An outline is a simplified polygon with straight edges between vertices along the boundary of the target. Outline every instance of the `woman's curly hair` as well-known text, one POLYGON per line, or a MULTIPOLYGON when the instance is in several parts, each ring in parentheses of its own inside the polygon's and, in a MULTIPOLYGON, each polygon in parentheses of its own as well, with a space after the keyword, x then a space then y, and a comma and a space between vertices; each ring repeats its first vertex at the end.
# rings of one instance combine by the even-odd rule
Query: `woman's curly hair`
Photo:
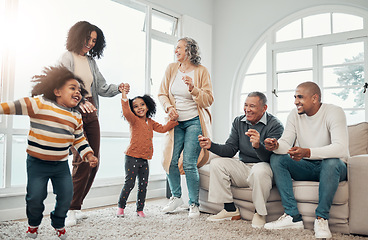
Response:
POLYGON ((32 97, 36 96, 41 95, 45 98, 52 101, 56 101, 56 97, 54 93, 54 89, 59 89, 64 86, 67 81, 74 79, 78 81, 80 85, 81 89, 81 94, 83 98, 87 94, 84 83, 80 78, 76 76, 64 66, 60 65, 61 66, 49 67, 45 67, 43 71, 43 75, 34 75, 31 81, 36 83, 33 88, 31 92, 32 97))
POLYGON ((132 99, 129 99, 129 104, 131 111, 135 114, 134 110, 133 109, 133 101, 138 98, 142 99, 145 103, 148 109, 147 114, 146 112, 146 117, 149 118, 153 117, 156 113, 156 104, 153 98, 150 96, 146 94, 142 96, 137 96, 132 99))
POLYGON ((200 55, 199 46, 197 42, 193 39, 188 37, 184 37, 180 39, 178 41, 184 41, 186 42, 185 51, 187 56, 191 63, 197 66, 200 65, 201 58, 200 55))
POLYGON ((94 25, 86 21, 79 21, 71 27, 68 33, 66 45, 66 50, 79 54, 84 46, 88 40, 90 36, 91 32, 96 31, 97 35, 97 40, 94 47, 87 53, 93 58, 97 57, 98 59, 102 57, 104 49, 106 45, 105 38, 103 33, 101 29, 94 25))

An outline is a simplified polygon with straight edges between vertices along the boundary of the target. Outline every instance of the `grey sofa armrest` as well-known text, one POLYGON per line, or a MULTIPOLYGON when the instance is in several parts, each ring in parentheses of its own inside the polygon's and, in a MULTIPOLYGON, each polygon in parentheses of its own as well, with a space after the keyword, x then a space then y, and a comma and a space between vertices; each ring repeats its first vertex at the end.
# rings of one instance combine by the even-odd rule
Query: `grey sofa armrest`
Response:
POLYGON ((348 172, 349 194, 349 223, 350 233, 368 235, 368 223, 367 219, 368 213, 368 203, 367 205, 368 197, 368 153, 363 155, 353 156, 348 159, 348 172))

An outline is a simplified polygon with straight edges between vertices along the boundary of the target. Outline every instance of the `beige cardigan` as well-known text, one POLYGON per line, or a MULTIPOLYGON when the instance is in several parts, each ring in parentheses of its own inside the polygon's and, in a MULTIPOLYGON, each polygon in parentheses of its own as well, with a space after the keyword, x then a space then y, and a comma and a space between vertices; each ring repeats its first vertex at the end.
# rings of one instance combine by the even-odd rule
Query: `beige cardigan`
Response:
MULTIPOLYGON (((191 93, 193 100, 197 103, 197 107, 202 130, 202 135, 204 136, 211 137, 211 123, 212 121, 210 112, 208 108, 211 106, 214 100, 212 90, 212 84, 208 70, 204 66, 200 65, 196 67, 195 66, 193 83, 194 87, 191 93)), ((171 87, 179 68, 180 62, 171 63, 167 68, 158 93, 158 98, 166 113, 167 113, 170 106, 176 107, 174 97, 171 93, 171 87)), ((169 167, 172 159, 174 139, 174 128, 165 135, 164 145, 165 145, 162 163, 164 170, 169 174, 169 167)), ((197 162, 197 166, 200 167, 204 165, 208 160, 209 155, 208 150, 202 149, 197 162)), ((179 160, 179 167, 181 174, 185 174, 182 167, 183 162, 182 153, 179 160)))

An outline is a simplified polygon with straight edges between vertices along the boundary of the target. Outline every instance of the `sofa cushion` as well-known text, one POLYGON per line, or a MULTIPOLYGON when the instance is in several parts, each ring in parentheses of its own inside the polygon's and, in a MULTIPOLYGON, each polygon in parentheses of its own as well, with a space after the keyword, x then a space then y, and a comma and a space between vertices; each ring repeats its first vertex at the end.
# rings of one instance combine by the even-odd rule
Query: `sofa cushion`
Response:
POLYGON ((368 140, 368 124, 367 122, 364 122, 348 126, 349 142, 349 148, 350 156, 360 155, 363 154, 367 154, 368 152, 368 148, 367 150, 368 144, 367 145, 368 140))
MULTIPOLYGON (((252 202, 252 191, 251 189, 246 187, 244 188, 234 187, 236 186, 231 186, 232 193, 234 199, 239 199, 252 202)), ((201 188, 207 191, 209 190, 210 167, 210 164, 207 164, 199 168, 200 182, 200 188, 201 188)), ((268 202, 276 201, 280 201, 281 199, 278 191, 276 187, 274 186, 271 190, 270 195, 268 199, 268 202)))
POLYGON ((206 164, 198 169, 199 174, 200 178, 200 188, 205 189, 207 191, 209 190, 209 186, 210 170, 210 164, 206 164))
MULTIPOLYGON (((318 196, 319 182, 305 181, 293 181, 293 189, 295 198, 298 202, 311 203, 318 203, 318 196)), ((348 182, 344 181, 340 182, 333 201, 333 204, 344 204, 348 202, 349 196, 348 191, 349 193, 348 182)), ((234 199, 239 199, 252 202, 252 190, 249 188, 240 188, 232 186, 231 187, 234 199)), ((200 187, 208 192, 209 188, 210 168, 209 163, 199 169, 200 179, 200 187)), ((281 200, 279 193, 275 185, 271 190, 268 202, 277 201, 281 200)))
MULTIPOLYGON (((252 195, 252 189, 248 187, 249 188, 240 188, 232 186, 231 185, 231 189, 233 196, 234 199, 239 199, 248 201, 253 202, 252 195)), ((267 201, 267 202, 280 201, 281 201, 281 198, 279 194, 278 190, 275 185, 274 185, 270 192, 270 195, 267 201)))
MULTIPOLYGON (((318 204, 319 188, 319 182, 307 181, 294 181, 293 184, 293 189, 295 198, 298 202, 303 203, 313 203, 318 204)), ((340 181, 338 188, 336 192, 333 200, 333 204, 338 204, 340 205, 348 203, 349 197, 349 193, 348 182, 346 181, 342 181, 341 183, 340 181)))

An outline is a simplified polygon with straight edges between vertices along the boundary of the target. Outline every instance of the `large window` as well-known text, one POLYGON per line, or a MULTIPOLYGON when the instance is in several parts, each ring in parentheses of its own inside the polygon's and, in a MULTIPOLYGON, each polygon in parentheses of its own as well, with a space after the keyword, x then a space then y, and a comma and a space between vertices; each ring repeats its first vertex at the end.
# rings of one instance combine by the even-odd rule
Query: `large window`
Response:
MULTIPOLYGON (((165 117, 166 115, 157 97, 159 88, 167 66, 174 61, 174 49, 177 41, 178 23, 177 18, 169 14, 164 13, 156 9, 152 9, 152 20, 149 25, 147 21, 147 26, 151 25, 152 31, 150 31, 151 40, 150 47, 151 51, 149 51, 150 67, 148 70, 150 70, 149 79, 147 79, 151 95, 155 99, 157 111, 154 120, 160 123, 165 123, 166 121, 165 117)), ((165 174, 160 161, 163 159, 163 148, 164 146, 162 138, 163 134, 154 133, 153 143, 154 151, 152 160, 150 162, 150 172, 165 174)))
POLYGON ((275 53, 275 60, 276 64, 275 69, 275 74, 277 85, 277 94, 276 91, 276 87, 274 92, 277 96, 277 103, 275 108, 281 121, 286 122, 286 118, 289 112, 293 107, 293 98, 295 87, 300 83, 306 81, 312 81, 313 79, 312 75, 313 69, 312 70, 313 64, 312 49, 308 48, 304 49, 284 52, 275 53))
MULTIPOLYGON (((55 65, 65 50, 65 46, 68 29, 77 21, 86 20, 98 26, 104 33, 107 45, 102 58, 97 60, 97 65, 108 83, 116 83, 127 82, 132 86, 128 97, 133 97, 137 95, 150 94, 155 97, 158 111, 156 120, 162 123, 164 119, 164 114, 156 97, 159 84, 164 74, 166 66, 174 60, 174 47, 177 39, 178 17, 150 7, 130 1, 122 1, 102 0, 93 2, 68 0, 60 1, 38 0, 0 0, 0 28, 6 38, 2 38, 0 46, 1 82, 0 101, 12 101, 19 98, 30 95, 32 85, 30 81, 33 75, 40 74, 44 66, 55 65), (3 83, 8 86, 3 88, 3 83)), ((124 152, 129 143, 129 126, 122 116, 120 95, 110 98, 100 97, 99 117, 101 128, 101 162, 97 179, 124 177, 124 152)), ((29 118, 25 116, 0 116, 0 187, 23 186, 26 182, 26 172, 25 167, 27 136, 29 125, 29 118)), ((162 135, 155 133, 154 144, 155 149, 150 174, 164 176, 164 172, 160 164, 162 135)))
POLYGON ((254 47, 255 51, 254 55, 248 62, 244 63, 245 72, 244 77, 240 79, 242 87, 239 94, 234 94, 234 116, 242 112, 242 105, 236 102, 243 103, 247 94, 251 91, 262 91, 268 95, 270 110, 285 124, 287 115, 294 106, 294 92, 297 85, 302 82, 311 81, 318 83, 322 91, 322 102, 331 103, 341 106, 345 111, 348 124, 352 124, 367 120, 367 106, 364 91, 365 81, 364 77, 368 62, 366 57, 367 41, 366 32, 368 27, 363 25, 368 17, 368 13, 360 10, 346 7, 337 6, 326 9, 322 7, 310 9, 296 14, 297 18, 292 16, 268 31, 259 43, 254 47), (300 18, 301 14, 305 17, 300 18))

